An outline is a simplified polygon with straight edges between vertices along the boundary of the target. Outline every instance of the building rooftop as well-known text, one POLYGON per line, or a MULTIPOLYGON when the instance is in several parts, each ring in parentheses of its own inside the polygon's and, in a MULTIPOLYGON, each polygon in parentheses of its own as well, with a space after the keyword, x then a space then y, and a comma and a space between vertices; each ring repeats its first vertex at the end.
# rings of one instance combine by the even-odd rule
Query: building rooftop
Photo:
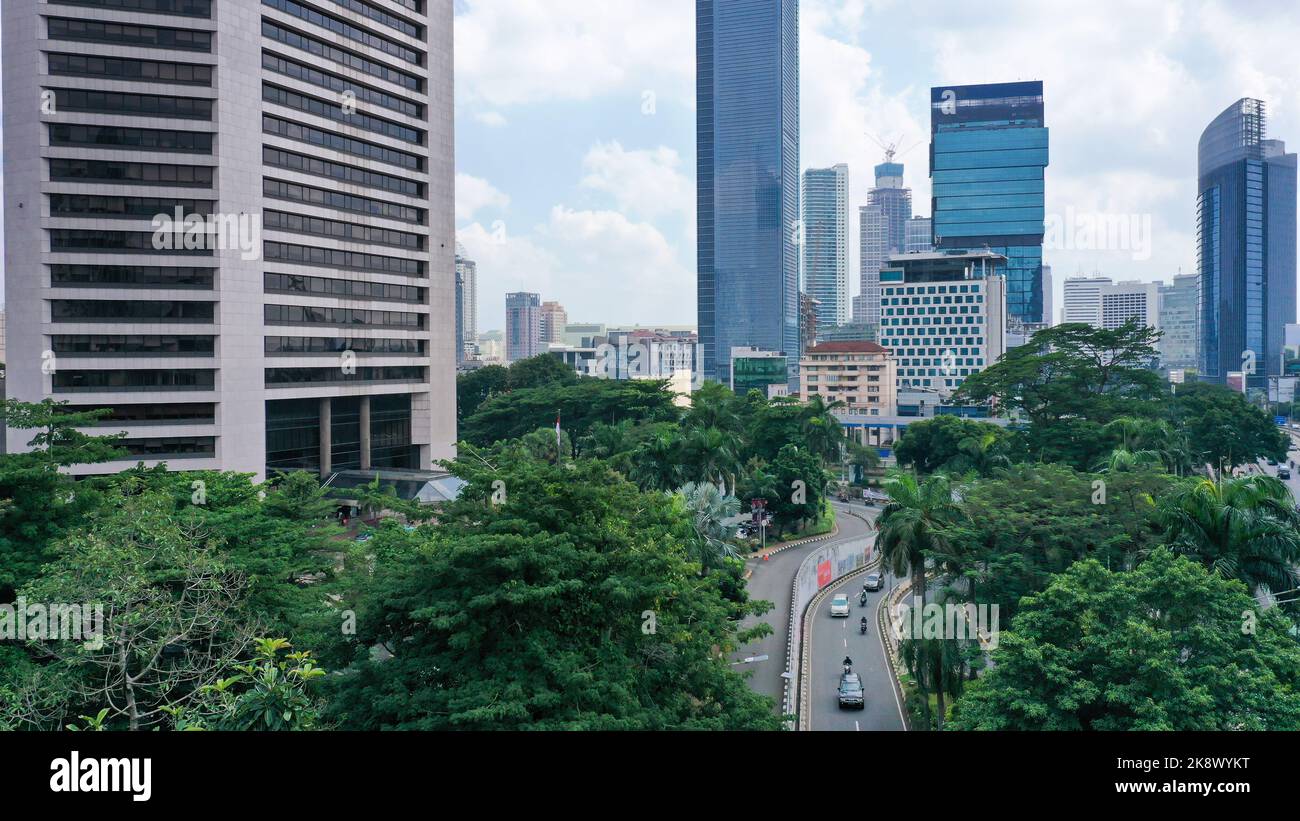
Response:
POLYGON ((874 342, 853 340, 846 340, 842 341, 828 341, 805 349, 805 354, 858 353, 888 353, 887 349, 874 342))

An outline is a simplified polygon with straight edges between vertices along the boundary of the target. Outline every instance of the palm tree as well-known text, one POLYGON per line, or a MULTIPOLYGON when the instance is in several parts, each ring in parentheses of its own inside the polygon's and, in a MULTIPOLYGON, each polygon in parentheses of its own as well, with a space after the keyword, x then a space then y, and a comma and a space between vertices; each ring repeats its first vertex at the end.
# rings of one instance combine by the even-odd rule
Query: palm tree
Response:
POLYGON ((1094 471, 1098 473, 1120 473, 1131 472, 1145 468, 1159 466, 1163 467, 1165 463, 1160 454, 1151 450, 1132 451, 1120 447, 1113 450, 1109 456, 1096 464, 1094 471))
POLYGON ((1141 453, 1149 454, 1141 459, 1143 464, 1151 463, 1151 457, 1155 457, 1155 463, 1161 464, 1167 472, 1181 475, 1190 464, 1190 451, 1185 436, 1164 420, 1129 417, 1120 417, 1103 426, 1103 433, 1117 443, 1117 449, 1136 454, 1141 453))
POLYGON ((688 468, 688 477, 696 481, 707 481, 717 483, 725 490, 729 486, 734 494, 736 477, 740 468, 736 439, 716 427, 700 430, 693 430, 687 436, 683 444, 685 452, 684 460, 688 468))
POLYGON ((956 699, 963 692, 967 667, 964 645, 970 643, 971 639, 913 637, 904 638, 899 644, 899 652, 903 663, 915 682, 923 707, 923 712, 927 720, 933 718, 936 730, 942 730, 946 709, 946 695, 956 699), (929 694, 934 694, 937 701, 935 715, 931 716, 929 702, 929 694))
POLYGON ((1171 495, 1160 507, 1160 519, 1166 530, 1165 538, 1172 549, 1195 558, 1223 577, 1242 581, 1256 595, 1289 591, 1300 585, 1300 517, 1288 487, 1273 477, 1255 475, 1215 482, 1206 479, 1196 480, 1171 495))
POLYGON ((981 476, 990 476, 996 468, 1010 467, 1010 458, 1000 452, 1000 438, 995 432, 987 432, 980 435, 967 436, 959 441, 957 447, 959 452, 965 456, 972 469, 981 476))
POLYGON ((837 400, 828 403, 819 395, 813 395, 807 404, 805 416, 800 426, 808 448, 825 459, 836 460, 840 459, 840 449, 846 439, 842 425, 832 412, 848 407, 843 401, 837 400))
POLYGON ((687 413, 683 421, 683 428, 687 430, 699 430, 716 429, 736 433, 741 429, 741 419, 737 407, 740 400, 726 387, 716 383, 707 383, 692 395, 691 409, 687 413))
POLYGON ((667 490, 680 486, 682 477, 681 458, 681 440, 677 435, 666 431, 660 431, 638 446, 633 454, 630 479, 643 490, 667 490))
POLYGON ((733 496, 727 495, 708 482, 697 483, 691 482, 679 488, 677 493, 692 516, 696 537, 692 545, 695 559, 700 562, 702 574, 711 568, 720 566, 724 558, 738 556, 737 550, 729 541, 734 533, 734 526, 727 524, 726 520, 736 516, 740 509, 740 501, 733 496))
POLYGON ((925 566, 928 553, 948 550, 950 544, 945 530, 956 521, 959 513, 948 478, 942 474, 933 474, 920 483, 914 475, 907 473, 896 473, 884 483, 891 500, 884 508, 876 523, 878 533, 877 546, 881 551, 883 564, 896 576, 911 574, 913 591, 925 602, 925 566))

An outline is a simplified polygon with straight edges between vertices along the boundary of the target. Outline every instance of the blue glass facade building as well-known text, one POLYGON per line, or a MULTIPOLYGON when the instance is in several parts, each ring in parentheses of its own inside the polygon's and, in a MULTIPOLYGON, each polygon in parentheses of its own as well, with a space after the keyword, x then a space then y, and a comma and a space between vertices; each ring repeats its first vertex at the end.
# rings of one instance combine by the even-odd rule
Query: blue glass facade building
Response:
POLYGON ((1266 106, 1260 99, 1242 98, 1220 113, 1203 132, 1198 145, 1198 305, 1200 329, 1200 374, 1203 379, 1223 384, 1228 372, 1245 371, 1248 388, 1265 388, 1267 377, 1280 374, 1286 324, 1296 322, 1296 280, 1297 156, 1286 153, 1283 141, 1266 139, 1266 106))
POLYGON ((932 134, 930 158, 933 244, 937 250, 990 250, 1007 258, 1007 310, 1009 323, 1039 323, 1043 317, 1042 258, 1045 212, 1045 169, 1049 163, 1048 130, 1045 124, 1042 82, 1034 81, 932 88, 931 111, 932 134))
POLYGON ((730 348, 748 346, 786 354, 793 379, 799 353, 799 89, 797 0, 696 0, 697 87, 697 148, 698 316, 703 377, 729 383, 730 348))

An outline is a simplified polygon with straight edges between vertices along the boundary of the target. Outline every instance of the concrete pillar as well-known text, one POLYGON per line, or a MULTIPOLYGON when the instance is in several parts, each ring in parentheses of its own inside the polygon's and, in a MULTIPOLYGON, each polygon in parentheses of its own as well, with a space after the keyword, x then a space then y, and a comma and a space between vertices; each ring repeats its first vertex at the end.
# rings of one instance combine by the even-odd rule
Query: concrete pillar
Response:
POLYGON ((368 395, 360 398, 360 470, 371 470, 371 399, 368 395))
POLYGON ((327 397, 320 400, 319 420, 320 434, 320 452, 319 457, 321 477, 326 479, 332 472, 332 399, 327 397))

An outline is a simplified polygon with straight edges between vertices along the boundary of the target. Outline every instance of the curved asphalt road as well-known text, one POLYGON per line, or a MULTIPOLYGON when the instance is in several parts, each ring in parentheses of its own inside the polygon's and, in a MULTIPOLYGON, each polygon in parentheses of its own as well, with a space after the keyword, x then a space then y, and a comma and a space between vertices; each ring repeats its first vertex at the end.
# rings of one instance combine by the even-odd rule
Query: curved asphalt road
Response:
MULTIPOLYGON (((731 658, 736 670, 750 672, 749 685, 754 690, 770 697, 774 703, 774 712, 781 714, 785 680, 780 676, 785 670, 792 582, 800 564, 807 555, 828 544, 859 539, 871 532, 869 526, 861 520, 842 512, 847 506, 836 504, 838 532, 834 539, 816 542, 779 552, 765 562, 760 557, 747 560, 746 566, 752 573, 748 581, 748 591, 751 599, 762 599, 774 602, 775 608, 761 617, 747 617, 742 623, 742 630, 764 621, 773 627, 772 635, 740 647, 731 658), (768 655, 767 661, 743 663, 744 659, 768 655)), ((874 514, 874 509, 854 504, 851 509, 859 513, 866 512, 874 514)), ((881 652, 877 643, 876 654, 881 652)))
POLYGON ((809 727, 813 730, 905 730, 882 646, 877 617, 877 607, 895 582, 887 574, 881 592, 868 592, 867 608, 860 607, 858 598, 866 573, 830 585, 830 592, 820 602, 815 613, 810 613, 806 641, 811 643, 808 677, 810 718, 809 727), (839 709, 837 694, 842 661, 846 655, 852 658, 854 671, 862 677, 866 697, 864 710, 839 709), (840 591, 850 596, 850 618, 835 618, 830 615, 831 599, 840 591), (860 617, 867 615, 869 626, 865 636, 860 633, 860 617))

